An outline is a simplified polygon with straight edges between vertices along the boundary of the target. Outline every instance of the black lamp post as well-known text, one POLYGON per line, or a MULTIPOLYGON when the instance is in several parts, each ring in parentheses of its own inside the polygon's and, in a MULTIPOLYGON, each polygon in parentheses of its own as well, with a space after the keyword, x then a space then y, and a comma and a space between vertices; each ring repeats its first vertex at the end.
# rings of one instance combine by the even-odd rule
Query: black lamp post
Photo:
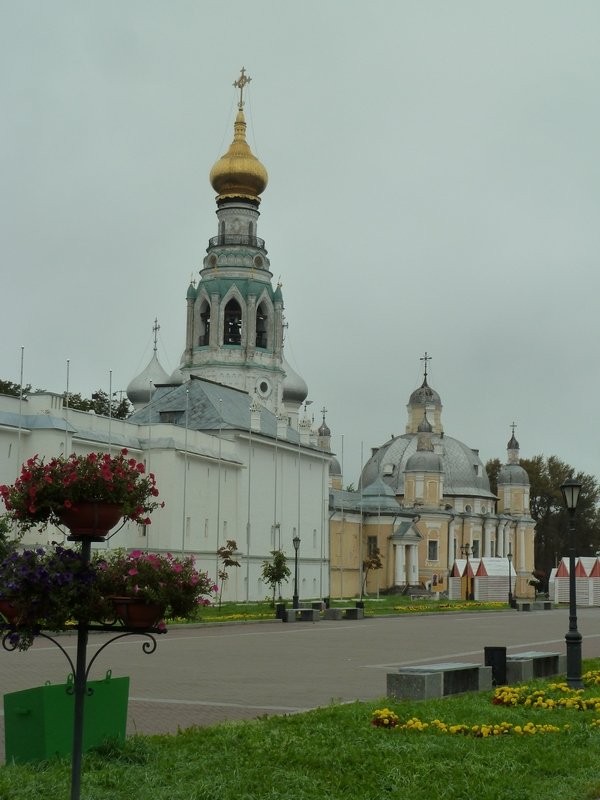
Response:
POLYGON ((292 604, 294 609, 299 607, 298 584, 298 552, 300 544, 300 539, 297 535, 292 539, 295 552, 294 579, 294 591, 292 604))
POLYGON ((471 552, 471 546, 469 542, 461 546, 461 551, 464 556, 465 554, 466 560, 466 600, 471 600, 471 594, 469 591, 469 556, 471 552))
POLYGON ((565 637, 566 643, 567 669, 567 682, 569 687, 573 689, 583 688, 582 676, 582 637, 577 628, 577 611, 575 561, 575 513, 582 484, 574 479, 567 479, 560 487, 569 516, 569 629, 565 637))
POLYGON ((511 578, 512 568, 512 563, 513 555, 509 546, 509 552, 507 553, 508 567, 508 604, 511 609, 513 606, 513 599, 511 578))

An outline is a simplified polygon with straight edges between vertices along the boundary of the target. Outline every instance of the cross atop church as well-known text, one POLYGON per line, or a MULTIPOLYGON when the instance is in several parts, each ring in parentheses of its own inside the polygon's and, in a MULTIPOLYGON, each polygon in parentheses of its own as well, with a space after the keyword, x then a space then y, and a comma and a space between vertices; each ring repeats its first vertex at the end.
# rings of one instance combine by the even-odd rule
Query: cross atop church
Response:
POLYGON ((243 91, 246 86, 252 80, 250 76, 246 76, 244 67, 242 67, 240 77, 238 80, 234 81, 233 86, 240 90, 240 97, 238 107, 241 111, 244 105, 243 98, 243 91))
POLYGON ((157 338, 158 332, 161 328, 156 317, 154 323, 152 330, 153 330, 154 340, 154 351, 156 354, 157 350, 157 338))
POLYGON ((511 423, 512 433, 512 434, 514 438, 515 429, 517 426, 517 425, 514 421, 511 423))
POLYGON ((420 358, 420 360, 424 362, 424 378, 426 381, 427 375, 427 362, 432 359, 432 357, 428 355, 427 350, 424 355, 425 356, 420 358))
POLYGON ((323 406, 321 410, 321 411, 323 418, 323 423, 325 423, 325 416, 328 410, 323 406))

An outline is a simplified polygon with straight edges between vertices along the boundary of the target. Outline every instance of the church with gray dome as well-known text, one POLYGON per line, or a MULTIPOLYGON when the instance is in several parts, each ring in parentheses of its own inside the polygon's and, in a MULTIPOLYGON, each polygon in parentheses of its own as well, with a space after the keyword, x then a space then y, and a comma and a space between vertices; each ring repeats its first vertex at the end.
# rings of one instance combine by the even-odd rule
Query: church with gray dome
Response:
POLYGON ((480 595, 482 599, 494 599, 494 580, 498 598, 506 599, 509 570, 514 579, 515 596, 528 597, 535 593, 530 581, 534 564, 534 521, 529 514, 529 478, 519 463, 519 445, 513 433, 507 447, 507 459, 498 476, 498 496, 492 492, 486 471, 477 450, 446 434, 442 424, 442 403, 439 393, 429 385, 426 366, 422 384, 411 393, 407 406, 408 418, 405 432, 372 449, 372 453, 362 472, 356 493, 332 488, 330 495, 331 587, 333 596, 366 590, 369 594, 380 591, 413 591, 424 588, 458 598, 480 595), (383 566, 378 570, 365 571, 365 561, 377 553, 383 566))

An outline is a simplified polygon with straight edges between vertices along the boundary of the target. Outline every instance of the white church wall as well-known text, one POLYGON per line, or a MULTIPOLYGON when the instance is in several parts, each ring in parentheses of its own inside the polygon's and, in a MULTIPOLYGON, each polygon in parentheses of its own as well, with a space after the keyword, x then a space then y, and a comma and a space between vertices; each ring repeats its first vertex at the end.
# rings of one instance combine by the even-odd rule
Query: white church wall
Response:
MULTIPOLYGON (((200 431, 186 430, 173 424, 139 425, 116 419, 109 421, 113 452, 117 452, 125 441, 132 456, 145 463, 148 472, 154 471, 163 507, 151 514, 151 525, 143 527, 129 522, 108 542, 97 546, 195 554, 200 567, 215 579, 219 568, 216 550, 230 538, 238 544, 240 568, 231 568, 222 597, 237 601, 265 599, 270 593, 260 577, 264 560, 270 559, 272 549, 283 549, 293 576, 282 588, 286 597, 293 593, 294 537, 298 532, 302 542, 299 551, 300 599, 328 595, 328 530, 324 503, 328 500, 326 459, 319 451, 300 450, 300 475, 298 475, 298 446, 253 434, 251 470, 248 466, 249 434, 226 433, 221 437, 200 431), (247 541, 248 507, 250 511, 250 548, 247 541), (250 479, 250 505, 247 499, 250 479)), ((83 454, 95 451, 108 451, 109 418, 70 410, 66 421, 80 433, 68 435, 65 449, 64 412, 52 406, 52 413, 43 416, 63 419, 56 428, 40 429, 23 425, 19 444, 18 427, 0 425, 0 483, 14 483, 23 462, 37 453, 47 459, 65 452, 83 454), (85 439, 78 438, 85 429, 85 439)), ((62 533, 51 527, 42 534, 31 532, 22 541, 27 544, 64 540, 62 533)), ((36 417, 50 408, 56 395, 35 396, 36 417)), ((0 411, 18 412, 18 398, 0 396, 0 411)), ((23 413, 27 415, 33 407, 24 402, 23 413)))

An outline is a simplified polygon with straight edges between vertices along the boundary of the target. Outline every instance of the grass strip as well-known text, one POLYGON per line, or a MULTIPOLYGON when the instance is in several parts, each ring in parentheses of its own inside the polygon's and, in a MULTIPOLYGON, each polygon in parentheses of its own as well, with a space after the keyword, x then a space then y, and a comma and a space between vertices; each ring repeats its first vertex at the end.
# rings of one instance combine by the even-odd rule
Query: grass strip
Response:
MULTIPOLYGON (((83 796, 86 800, 301 800, 382 800, 386 798, 425 800, 440 796, 448 800, 496 800, 505 796, 515 800, 593 800, 600 796, 600 728, 593 723, 600 715, 595 709, 494 705, 492 691, 425 701, 379 702, 333 705, 307 713, 188 729, 172 736, 133 736, 122 745, 109 743, 84 757, 83 796), (371 725, 373 710, 389 706, 403 723, 412 718, 430 723, 437 719, 449 725, 468 727, 506 723, 523 727, 528 723, 557 726, 559 732, 482 737, 444 733, 434 724, 422 729, 382 728, 371 725)), ((69 760, 57 759, 34 765, 6 765, 0 769, 0 799, 5 800, 52 800, 69 797, 69 760)), ((552 681, 536 681, 529 684, 531 691, 551 691, 552 681)), ((598 696, 598 687, 592 683, 581 696, 598 696)), ((599 660, 586 663, 586 669, 599 669, 599 660)))

